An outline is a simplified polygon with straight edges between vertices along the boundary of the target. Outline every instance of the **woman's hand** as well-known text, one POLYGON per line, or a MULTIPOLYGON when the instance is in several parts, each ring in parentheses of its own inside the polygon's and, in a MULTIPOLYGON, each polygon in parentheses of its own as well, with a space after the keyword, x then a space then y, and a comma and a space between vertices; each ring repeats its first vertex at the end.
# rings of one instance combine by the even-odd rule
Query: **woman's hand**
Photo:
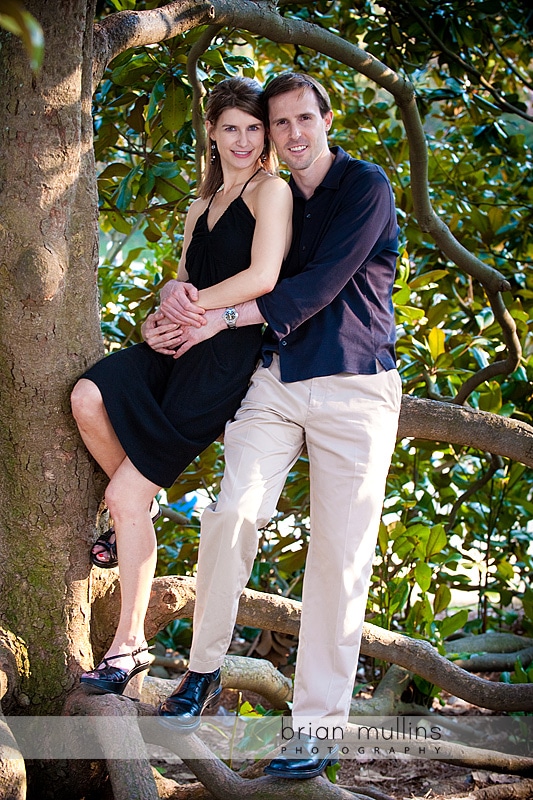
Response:
POLYGON ((161 310, 157 310, 148 316, 142 325, 141 330, 144 341, 153 349, 157 352, 162 354, 175 356, 177 348, 181 345, 182 339, 182 330, 181 325, 174 322, 169 321, 161 310))
POLYGON ((201 327, 183 326, 180 332, 180 346, 172 356, 176 359, 180 357, 195 345, 210 338, 219 332, 228 328, 222 316, 222 309, 214 309, 205 312, 204 323, 201 327))
POLYGON ((179 324, 190 325, 198 328, 206 324, 204 318, 205 310, 197 304, 198 296, 198 291, 195 286, 185 281, 171 280, 165 284, 160 293, 161 299, 161 310, 169 321, 179 324))

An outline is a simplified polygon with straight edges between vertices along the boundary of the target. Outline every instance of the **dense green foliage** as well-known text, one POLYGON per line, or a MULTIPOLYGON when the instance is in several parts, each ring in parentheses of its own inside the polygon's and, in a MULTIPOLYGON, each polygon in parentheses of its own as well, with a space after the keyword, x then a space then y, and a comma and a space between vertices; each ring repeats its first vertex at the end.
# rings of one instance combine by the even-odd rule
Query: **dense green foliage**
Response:
MULTIPOLYGON (((433 206, 465 247, 508 277, 513 291, 505 298, 516 322, 525 357, 513 375, 485 383, 468 398, 470 406, 532 423, 533 417, 531 323, 532 296, 533 134, 526 110, 531 107, 531 37, 533 18, 521 2, 417 0, 387 3, 387 10, 365 0, 282 5, 286 18, 302 18, 364 48, 415 85, 429 149, 429 177, 433 206)), ((504 627, 533 633, 532 555, 528 525, 533 513, 530 469, 465 448, 410 440, 399 442, 392 465, 369 602, 369 620, 439 642, 461 627, 476 631, 504 627)), ((197 29, 160 45, 125 52, 112 63, 94 99, 103 242, 101 281, 103 330, 109 349, 139 340, 139 322, 157 303, 157 287, 175 273, 181 242, 184 215, 196 186, 195 137, 191 119, 192 88, 187 75, 187 55, 202 31, 197 29)), ((309 70, 331 93, 336 117, 331 139, 356 157, 381 163, 393 182, 403 242, 395 296, 398 326, 398 358, 405 392, 421 397, 453 398, 464 381, 482 366, 501 357, 503 338, 481 287, 446 260, 413 218, 406 136, 392 97, 353 70, 306 48, 276 44, 243 31, 223 29, 200 59, 197 71, 205 89, 229 75, 244 74, 263 80, 284 69, 309 70)), ((298 597, 305 558, 309 509, 305 457, 291 473, 277 515, 265 531, 251 586, 298 597)), ((194 571, 199 517, 193 509, 190 526, 160 525, 160 569, 180 573, 194 571)), ((168 494, 168 502, 179 504, 185 493, 202 489, 213 498, 223 469, 222 444, 215 444, 187 470, 168 494)), ((115 0, 107 4, 109 11, 158 5, 115 0)))

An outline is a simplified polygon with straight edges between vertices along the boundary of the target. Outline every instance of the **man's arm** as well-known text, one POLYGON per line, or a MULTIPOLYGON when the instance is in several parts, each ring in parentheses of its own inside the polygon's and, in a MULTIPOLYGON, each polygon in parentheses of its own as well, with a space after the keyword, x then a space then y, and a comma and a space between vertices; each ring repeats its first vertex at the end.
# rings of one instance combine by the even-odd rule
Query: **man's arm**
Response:
POLYGON ((392 191, 388 180, 381 170, 370 167, 358 182, 352 179, 347 187, 337 211, 331 219, 313 257, 298 274, 280 281, 273 291, 257 300, 258 309, 279 338, 283 338, 325 307, 339 294, 358 270, 388 242, 391 250, 391 263, 395 258, 393 251, 395 244, 397 225, 392 191))

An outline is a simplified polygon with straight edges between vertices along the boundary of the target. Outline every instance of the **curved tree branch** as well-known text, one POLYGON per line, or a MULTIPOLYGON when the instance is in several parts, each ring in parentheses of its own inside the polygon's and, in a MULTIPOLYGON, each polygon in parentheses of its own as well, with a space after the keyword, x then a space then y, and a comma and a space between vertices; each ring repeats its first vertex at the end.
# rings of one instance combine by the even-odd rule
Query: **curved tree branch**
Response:
POLYGON ((463 404, 471 393, 482 383, 491 379, 500 374, 505 375, 511 374, 519 366, 521 354, 521 347, 517 332, 516 324, 504 303, 501 293, 495 293, 487 292, 489 301, 493 310, 495 318, 499 323, 507 346, 508 356, 505 360, 496 362, 480 370, 464 383, 452 402, 458 404, 463 404))
MULTIPOLYGON (((221 671, 221 684, 224 689, 248 690, 259 694, 276 709, 286 709, 286 703, 292 699, 292 681, 280 673, 270 661, 242 656, 226 655, 221 671)), ((172 680, 148 676, 143 680, 141 695, 141 701, 157 706, 172 691, 179 685, 181 678, 172 680)))
POLYGON ((107 66, 115 57, 129 48, 150 45, 166 40, 200 25, 212 22, 214 15, 213 6, 208 2, 199 2, 195 0, 178 0, 161 8, 142 11, 124 11, 109 15, 101 23, 95 23, 93 37, 93 88, 97 86, 107 66))
MULTIPOLYGON (((360 652, 384 661, 397 664, 451 693, 481 707, 504 711, 533 711, 533 684, 513 685, 492 682, 470 675, 440 655, 430 644, 365 623, 360 652)), ((278 596, 246 589, 241 596, 237 620, 239 624, 293 634, 298 634, 301 603, 278 596)), ((195 599, 195 582, 193 578, 170 576, 163 578, 156 578, 153 584, 146 629, 149 638, 171 621, 178 618, 192 617, 195 599)))

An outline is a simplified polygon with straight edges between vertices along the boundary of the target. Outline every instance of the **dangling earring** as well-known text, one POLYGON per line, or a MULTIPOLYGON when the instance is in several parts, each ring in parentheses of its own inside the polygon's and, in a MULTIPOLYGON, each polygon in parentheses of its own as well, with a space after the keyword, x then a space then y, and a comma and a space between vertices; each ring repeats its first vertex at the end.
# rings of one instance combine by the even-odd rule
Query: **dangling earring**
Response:
POLYGON ((211 140, 211 151, 210 162, 212 166, 215 163, 216 159, 217 151, 216 144, 214 140, 211 140))
POLYGON ((265 148, 262 153, 260 157, 260 160, 263 165, 265 163, 267 159, 267 155, 266 148, 265 148))

